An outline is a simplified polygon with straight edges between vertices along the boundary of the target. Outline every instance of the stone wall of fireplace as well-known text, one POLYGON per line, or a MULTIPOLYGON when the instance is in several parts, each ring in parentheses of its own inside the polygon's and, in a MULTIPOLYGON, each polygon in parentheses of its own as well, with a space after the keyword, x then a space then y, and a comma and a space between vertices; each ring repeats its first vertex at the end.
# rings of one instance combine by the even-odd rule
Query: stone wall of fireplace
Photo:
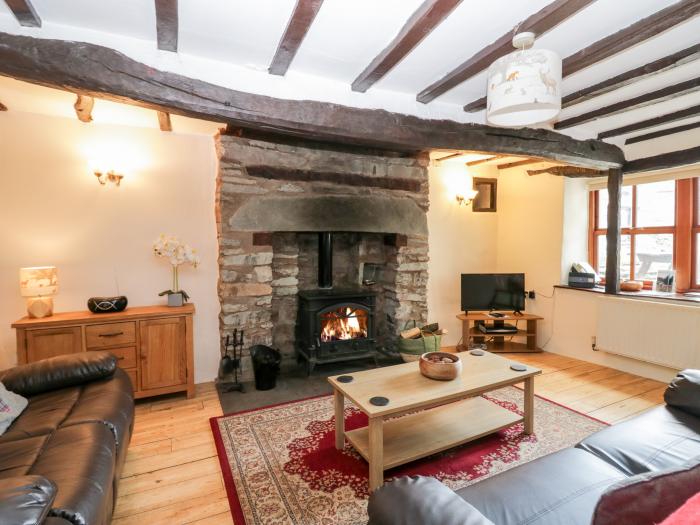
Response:
MULTIPOLYGON (((317 288, 318 232, 334 231, 333 282, 337 288, 362 287, 362 268, 377 282, 368 288, 377 292, 377 329, 380 345, 391 348, 398 333, 408 321, 427 322, 427 285, 428 239, 426 216, 428 205, 428 155, 385 152, 267 137, 243 131, 218 137, 219 166, 216 209, 219 245, 219 298, 221 303, 220 330, 222 337, 235 328, 245 330, 245 345, 264 344, 279 348, 283 354, 283 369, 295 366, 294 343, 298 290, 317 288)), ((252 376, 248 357, 243 362, 244 379, 252 376)))

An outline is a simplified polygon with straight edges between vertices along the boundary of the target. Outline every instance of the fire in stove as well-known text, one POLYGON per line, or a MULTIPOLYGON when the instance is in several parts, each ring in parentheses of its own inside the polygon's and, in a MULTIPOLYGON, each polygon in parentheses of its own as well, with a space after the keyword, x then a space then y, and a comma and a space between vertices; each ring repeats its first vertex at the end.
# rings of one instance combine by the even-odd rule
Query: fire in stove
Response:
POLYGON ((342 307, 332 311, 328 312, 321 315, 321 342, 327 342, 365 338, 368 336, 368 314, 366 310, 360 309, 354 309, 350 307, 342 307))

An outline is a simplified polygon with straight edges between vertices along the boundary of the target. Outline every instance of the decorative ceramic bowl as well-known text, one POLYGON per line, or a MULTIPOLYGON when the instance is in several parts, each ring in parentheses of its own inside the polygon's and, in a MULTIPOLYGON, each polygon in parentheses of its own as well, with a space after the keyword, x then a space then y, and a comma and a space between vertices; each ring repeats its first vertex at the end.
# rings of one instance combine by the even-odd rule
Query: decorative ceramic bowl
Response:
POLYGON ((445 352, 428 352, 420 356, 419 363, 419 367, 422 375, 431 379, 438 380, 447 381, 455 379, 461 374, 462 368, 462 362, 457 355, 445 352))

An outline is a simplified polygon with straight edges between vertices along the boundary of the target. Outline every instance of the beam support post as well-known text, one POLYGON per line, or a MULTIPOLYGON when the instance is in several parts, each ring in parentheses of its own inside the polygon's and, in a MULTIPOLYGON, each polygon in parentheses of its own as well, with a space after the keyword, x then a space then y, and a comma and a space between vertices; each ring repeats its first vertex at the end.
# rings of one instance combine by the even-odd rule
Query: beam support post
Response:
POLYGON ((617 294, 620 290, 620 261, 621 227, 620 215, 621 207, 621 194, 623 175, 621 169, 612 169, 608 171, 607 187, 609 200, 607 214, 607 232, 606 237, 607 241, 606 268, 605 279, 606 277, 605 292, 608 294, 617 294))

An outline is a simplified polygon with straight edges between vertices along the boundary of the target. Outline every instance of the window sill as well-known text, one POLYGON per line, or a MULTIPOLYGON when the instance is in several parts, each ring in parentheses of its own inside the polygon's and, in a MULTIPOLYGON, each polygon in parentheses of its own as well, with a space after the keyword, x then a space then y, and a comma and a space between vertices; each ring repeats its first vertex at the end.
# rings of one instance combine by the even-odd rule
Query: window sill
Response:
MULTIPOLYGON (((627 298, 649 299, 653 299, 675 301, 680 301, 700 305, 700 293, 692 292, 688 294, 682 293, 669 293, 647 290, 643 290, 639 292, 626 292, 622 291, 614 295, 627 298)), ((566 285, 555 285, 556 288, 599 294, 605 294, 605 290, 601 285, 591 289, 574 287, 566 285)))

